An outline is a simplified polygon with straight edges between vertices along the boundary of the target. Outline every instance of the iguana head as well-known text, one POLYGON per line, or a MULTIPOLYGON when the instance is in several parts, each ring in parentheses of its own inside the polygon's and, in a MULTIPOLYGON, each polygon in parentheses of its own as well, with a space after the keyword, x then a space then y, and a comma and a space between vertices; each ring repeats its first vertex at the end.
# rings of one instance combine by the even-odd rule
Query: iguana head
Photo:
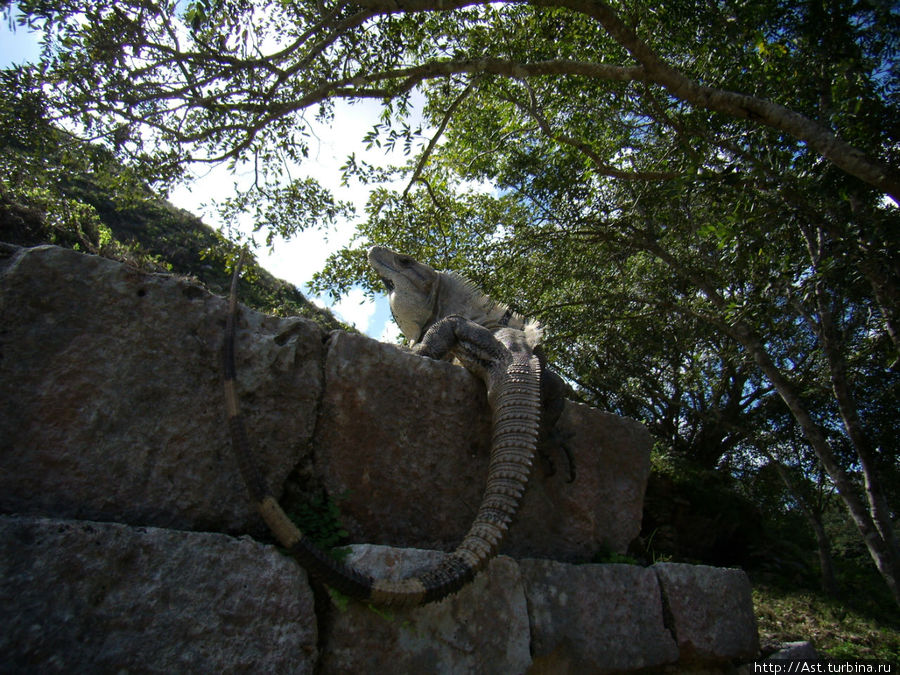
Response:
POLYGON ((420 340, 427 327, 434 321, 441 275, 428 265, 418 262, 409 256, 397 253, 385 247, 375 246, 368 251, 368 260, 386 286, 392 315, 403 333, 410 342, 414 343, 420 340))

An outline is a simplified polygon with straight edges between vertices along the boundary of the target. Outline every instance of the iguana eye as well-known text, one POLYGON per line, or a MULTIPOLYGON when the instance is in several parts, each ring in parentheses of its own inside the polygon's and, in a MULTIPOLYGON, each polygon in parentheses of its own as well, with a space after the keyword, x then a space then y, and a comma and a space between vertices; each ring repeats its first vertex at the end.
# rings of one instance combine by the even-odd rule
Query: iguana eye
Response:
POLYGON ((400 264, 406 267, 410 266, 414 261, 411 257, 407 256, 399 256, 398 261, 400 264))

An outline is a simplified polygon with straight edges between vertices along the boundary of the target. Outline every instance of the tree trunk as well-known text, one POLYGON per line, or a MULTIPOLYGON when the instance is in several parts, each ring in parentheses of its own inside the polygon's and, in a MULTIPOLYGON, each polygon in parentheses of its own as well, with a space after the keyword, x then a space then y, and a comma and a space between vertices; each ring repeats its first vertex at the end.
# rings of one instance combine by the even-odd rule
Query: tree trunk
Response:
MULTIPOLYGON (((828 364, 832 390, 847 435, 859 458, 863 476, 865 493, 874 522, 882 538, 891 549, 894 560, 900 560, 900 551, 894 534, 889 505, 876 470, 876 459, 855 403, 848 380, 848 364, 840 348, 841 341, 838 327, 834 319, 834 311, 824 280, 821 276, 814 285, 816 304, 818 311, 818 325, 812 318, 808 319, 816 331, 828 364)), ((813 268, 818 275, 823 250, 825 231, 820 227, 813 232, 805 228, 801 228, 806 240, 813 268)))
POLYGON ((831 595, 836 595, 838 588, 831 555, 831 543, 823 524, 821 516, 821 510, 808 503, 807 498, 803 496, 791 480, 783 465, 769 453, 765 452, 774 465, 779 476, 788 490, 797 500, 803 513, 810 525, 816 538, 820 569, 820 581, 822 590, 831 595))
MULTIPOLYGON (((885 532, 874 519, 876 514, 869 511, 859 494, 860 490, 840 465, 821 428, 812 418, 792 383, 780 370, 750 326, 740 320, 727 321, 727 302, 699 273, 688 270, 677 261, 674 256, 640 231, 635 231, 633 239, 649 252, 657 256, 672 268, 674 272, 692 283, 722 315, 700 315, 741 344, 773 386, 799 425, 805 437, 831 479, 856 526, 879 572, 887 585, 896 604, 900 607, 900 556, 896 538, 892 529, 885 532)), ((866 476, 866 489, 871 489, 871 480, 876 478, 874 466, 870 466, 866 476)), ((880 505, 877 501, 874 505, 877 512, 880 505)), ((873 496, 879 496, 877 488, 873 496)))
POLYGON ((830 550, 831 546, 827 533, 821 520, 821 515, 817 513, 809 512, 808 518, 816 536, 820 568, 821 577, 820 581, 822 590, 831 595, 837 595, 838 588, 830 550))
POLYGON ((885 537, 860 498, 857 487, 838 463, 821 429, 810 416, 792 385, 773 362, 761 343, 746 324, 736 322, 729 331, 748 351, 779 394, 800 426, 806 439, 810 444, 831 479, 857 527, 876 566, 887 585, 897 605, 900 606, 900 560, 896 554, 897 549, 896 540, 892 531, 885 537))

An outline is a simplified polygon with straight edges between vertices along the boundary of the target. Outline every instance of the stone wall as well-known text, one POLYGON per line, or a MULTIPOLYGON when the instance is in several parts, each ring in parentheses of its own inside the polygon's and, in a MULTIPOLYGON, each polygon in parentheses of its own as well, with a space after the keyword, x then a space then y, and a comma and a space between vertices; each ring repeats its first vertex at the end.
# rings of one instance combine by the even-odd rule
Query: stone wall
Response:
MULTIPOLYGON (((538 465, 500 557, 465 590, 439 604, 388 614, 351 602, 343 610, 323 592, 314 600, 303 570, 278 553, 248 500, 233 459, 225 423, 220 356, 226 302, 187 279, 141 273, 117 262, 53 247, 0 247, 0 514, 0 612, 5 629, 0 641, 0 671, 37 665, 50 670, 185 669, 364 672, 395 666, 446 672, 613 672, 666 664, 720 665, 756 655, 756 634, 746 577, 739 571, 677 565, 635 566, 582 564, 601 551, 623 551, 640 530, 641 505, 649 467, 649 436, 639 423, 568 403, 561 423, 578 468, 575 483, 566 483, 566 457, 561 453, 538 465)), ((238 333, 238 390, 252 445, 274 490, 345 495, 340 506, 358 564, 386 574, 401 574, 455 547, 478 506, 487 464, 490 424, 481 383, 462 368, 420 358, 364 337, 322 330, 304 319, 276 319, 242 308, 238 333)))

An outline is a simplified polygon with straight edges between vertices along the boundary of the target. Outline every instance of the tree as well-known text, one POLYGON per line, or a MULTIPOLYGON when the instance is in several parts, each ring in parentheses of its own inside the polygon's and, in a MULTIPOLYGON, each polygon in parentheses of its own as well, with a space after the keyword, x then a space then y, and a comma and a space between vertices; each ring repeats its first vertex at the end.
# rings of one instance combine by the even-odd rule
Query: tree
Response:
MULTIPOLYGON (((400 194, 376 190, 360 234, 374 241, 394 241, 440 265, 460 268, 547 324, 552 354, 587 393, 608 398, 613 388, 600 374, 612 362, 636 389, 617 396, 630 406, 646 392, 650 408, 688 399, 729 419, 727 430, 709 416, 706 429, 744 436, 772 397, 788 410, 829 476, 894 597, 900 604, 900 551, 894 529, 896 497, 887 486, 896 472, 897 371, 900 346, 897 210, 885 200, 899 197, 896 59, 900 21, 888 2, 862 1, 662 3, 541 0, 492 4, 463 0, 362 0, 344 3, 199 0, 180 10, 178 4, 31 1, 17 5, 48 37, 40 70, 50 111, 133 159, 159 168, 162 178, 176 176, 187 160, 251 162, 258 176, 253 199, 270 197, 303 228, 315 220, 324 200, 313 184, 278 185, 288 161, 301 161, 306 151, 306 114, 328 119, 335 98, 383 100, 384 122, 368 136, 372 142, 404 144, 415 156, 404 171, 410 186, 400 194), (424 94, 426 116, 436 131, 429 140, 408 121, 414 92, 424 94), (651 377, 633 375, 647 353, 666 383, 653 393, 651 377), (653 337, 630 358, 604 358, 603 349, 634 348, 643 330, 653 337), (460 187, 470 181, 489 181, 497 191, 490 196, 460 187)), ((361 250, 342 252, 318 280, 338 290, 362 273, 361 250)), ((375 182, 386 172, 351 161, 347 176, 375 182)), ((685 421, 664 411, 647 415, 681 431, 685 421)), ((729 441, 711 437, 713 448, 729 441)))
POLYGON ((784 415, 775 414, 778 424, 760 432, 753 449, 746 453, 743 459, 753 464, 763 460, 761 468, 752 470, 751 491, 769 491, 768 498, 787 506, 789 510, 798 512, 806 521, 815 538, 819 563, 821 589, 830 594, 836 594, 839 589, 832 556, 832 543, 825 524, 825 514, 834 504, 834 488, 817 457, 803 440, 795 423, 784 415))

